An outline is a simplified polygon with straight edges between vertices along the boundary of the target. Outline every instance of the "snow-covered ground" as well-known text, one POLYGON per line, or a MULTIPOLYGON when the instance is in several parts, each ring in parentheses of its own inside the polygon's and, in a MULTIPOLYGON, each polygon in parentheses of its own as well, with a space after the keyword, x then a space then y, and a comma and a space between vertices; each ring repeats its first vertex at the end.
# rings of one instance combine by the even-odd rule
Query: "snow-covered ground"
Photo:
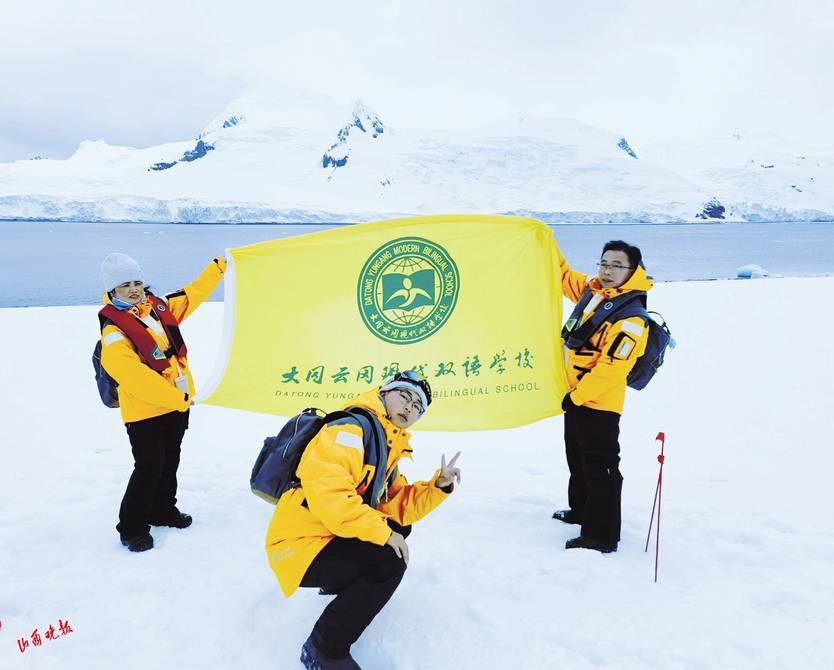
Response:
POLYGON ((257 92, 236 99, 194 139, 143 148, 112 146, 101 140, 84 141, 68 160, 42 159, 0 164, 0 219, 39 219, 89 221, 204 222, 351 222, 435 212, 489 212, 531 215, 549 222, 697 222, 699 214, 736 221, 834 220, 834 149, 816 146, 810 151, 774 135, 745 133, 702 141, 683 130, 677 143, 630 145, 627 129, 604 130, 572 119, 518 116, 484 126, 477 118, 467 130, 441 131, 431 127, 444 125, 442 109, 421 128, 403 127, 357 100, 351 107, 320 96, 279 95, 257 92))
MULTIPOLYGON (((565 504, 566 478, 560 417, 515 430, 464 434, 416 433, 415 460, 402 468, 412 480, 433 471, 442 454, 462 450, 463 483, 453 497, 417 526, 410 539, 411 564, 397 593, 353 650, 365 670, 484 669, 826 669, 834 667, 834 528, 830 488, 834 361, 824 337, 834 322, 819 300, 834 291, 834 278, 660 284, 652 293, 652 305, 668 319, 679 344, 649 389, 629 396, 622 424, 623 536, 618 554, 562 549, 577 528, 550 520, 551 512, 565 504), (653 584, 653 556, 643 552, 657 471, 655 434, 662 429, 667 435, 659 583, 653 584)), ((0 399, 3 415, 0 443, 0 668, 278 668, 300 668, 297 652, 327 599, 308 589, 285 601, 268 566, 262 544, 272 508, 248 492, 248 475, 263 438, 281 427, 278 418, 198 405, 185 438, 178 504, 196 519, 189 530, 155 529, 155 549, 135 556, 120 546, 114 527, 118 506, 133 461, 118 413, 99 405, 88 357, 98 333, 94 307, 0 309, 0 341, 6 354, 0 399), (60 624, 68 620, 73 632, 33 647, 30 635, 60 624), (23 654, 17 648, 20 637, 31 641, 23 654)), ((184 325, 198 382, 208 378, 218 344, 222 305, 206 304, 184 325)))

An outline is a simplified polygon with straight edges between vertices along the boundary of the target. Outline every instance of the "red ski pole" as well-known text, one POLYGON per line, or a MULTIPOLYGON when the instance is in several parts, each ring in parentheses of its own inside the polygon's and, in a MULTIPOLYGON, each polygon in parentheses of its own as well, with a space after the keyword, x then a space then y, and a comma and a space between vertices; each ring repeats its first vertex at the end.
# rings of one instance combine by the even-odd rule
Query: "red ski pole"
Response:
POLYGON ((656 541, 655 556, 655 576, 654 581, 657 582, 659 555, 660 520, 662 493, 662 482, 663 466, 665 459, 665 432, 659 432, 656 437, 656 441, 661 441, 661 452, 657 457, 660 467, 652 510, 645 548, 644 551, 647 553, 656 509, 657 511, 656 541))

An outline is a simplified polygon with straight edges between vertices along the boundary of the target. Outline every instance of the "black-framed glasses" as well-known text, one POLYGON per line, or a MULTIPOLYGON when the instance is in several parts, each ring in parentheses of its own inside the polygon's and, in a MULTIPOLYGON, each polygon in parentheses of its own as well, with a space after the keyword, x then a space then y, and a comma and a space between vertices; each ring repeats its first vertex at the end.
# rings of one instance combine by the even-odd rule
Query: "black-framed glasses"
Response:
POLYGON ((597 267, 600 271, 607 270, 617 271, 628 270, 633 270, 634 268, 630 266, 625 266, 617 263, 611 264, 604 262, 597 263, 597 267))
POLYGON ((384 386, 395 381, 406 380, 420 387, 426 396, 427 405, 432 403, 432 393, 430 384, 428 380, 423 374, 416 370, 412 369, 407 370, 399 371, 388 377, 384 380, 382 385, 384 386))
POLYGON ((411 410, 421 417, 425 410, 421 401, 415 395, 404 389, 400 389, 396 389, 401 399, 411 408, 411 410))

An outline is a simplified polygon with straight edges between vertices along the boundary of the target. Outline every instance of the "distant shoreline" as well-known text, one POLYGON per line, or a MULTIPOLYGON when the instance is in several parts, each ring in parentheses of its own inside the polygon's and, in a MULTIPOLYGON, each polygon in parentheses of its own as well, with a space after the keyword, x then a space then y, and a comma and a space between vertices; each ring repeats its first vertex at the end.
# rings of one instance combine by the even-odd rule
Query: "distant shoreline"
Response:
MULTIPOLYGON (((349 223, 325 224, 197 224, 121 222, 17 220, 0 220, 0 246, 4 251, 4 263, 0 265, 0 307, 97 304, 101 298, 100 262, 111 251, 127 251, 141 262, 156 289, 176 290, 192 279, 205 263, 223 250, 342 228, 349 223)), ((735 278, 742 267, 757 266, 772 277, 822 276, 834 273, 834 222, 807 223, 795 221, 786 223, 686 223, 548 224, 546 229, 553 235, 562 253, 582 272, 593 272, 601 244, 610 239, 629 239, 643 250, 649 272, 657 282, 735 278)), ((213 298, 223 297, 218 290, 213 298)))

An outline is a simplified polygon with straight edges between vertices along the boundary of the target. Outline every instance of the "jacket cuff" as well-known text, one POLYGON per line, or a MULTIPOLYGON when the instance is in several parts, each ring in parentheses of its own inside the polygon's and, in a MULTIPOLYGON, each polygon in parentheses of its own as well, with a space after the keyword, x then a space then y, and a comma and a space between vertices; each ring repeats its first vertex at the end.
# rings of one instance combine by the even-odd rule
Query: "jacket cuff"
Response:
POLYGON ((440 474, 440 470, 438 469, 431 480, 432 488, 440 491, 449 496, 454 490, 454 481, 445 487, 438 486, 438 481, 440 474))
POLYGON ((392 529, 383 521, 383 525, 379 529, 374 531, 373 536, 369 538, 369 541, 380 546, 384 546, 393 533, 392 529))

